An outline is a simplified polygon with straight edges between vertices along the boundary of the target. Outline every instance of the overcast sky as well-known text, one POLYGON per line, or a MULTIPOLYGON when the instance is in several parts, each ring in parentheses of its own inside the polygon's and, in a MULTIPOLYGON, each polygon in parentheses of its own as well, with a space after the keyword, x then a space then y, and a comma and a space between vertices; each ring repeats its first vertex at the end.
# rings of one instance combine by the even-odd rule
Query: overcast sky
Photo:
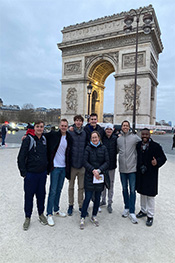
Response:
MULTIPOLYGON (((161 120, 172 121, 175 125, 175 29, 174 24, 175 0, 152 0, 152 2, 139 0, 127 0, 123 1, 119 0, 56 0, 0 0, 0 95, 5 105, 18 105, 21 107, 27 103, 32 103, 34 107, 59 108, 61 105, 61 93, 62 63, 61 52, 56 45, 62 41, 62 35, 61 31, 63 27, 71 25, 122 12, 152 4, 155 10, 158 20, 162 35, 161 36, 164 48, 163 53, 159 56, 158 77, 159 85, 157 91, 157 121, 161 120)), ((104 112, 113 112, 114 102, 113 103, 114 91, 114 85, 110 85, 115 81, 111 74, 105 82, 107 95, 109 96, 105 96, 104 108, 104 112)))

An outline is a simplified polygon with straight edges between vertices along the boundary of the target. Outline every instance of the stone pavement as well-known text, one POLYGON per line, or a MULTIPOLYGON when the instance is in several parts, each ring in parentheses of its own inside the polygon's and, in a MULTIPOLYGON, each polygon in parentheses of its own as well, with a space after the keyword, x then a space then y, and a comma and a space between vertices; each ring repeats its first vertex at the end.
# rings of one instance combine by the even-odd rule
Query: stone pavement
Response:
MULTIPOLYGON (((30 229, 27 231, 23 231, 22 227, 24 219, 23 206, 23 178, 20 177, 16 161, 17 156, 19 149, 19 145, 8 145, 8 147, 0 148, 0 180, 1 184, 0 199, 1 216, 0 235, 0 263, 36 263, 45 262, 49 263, 53 262, 64 263, 105 263, 141 263, 164 263, 166 262, 171 263, 175 262, 175 204, 174 200, 175 192, 175 157, 172 155, 167 155, 168 161, 160 170, 159 177, 159 194, 156 199, 156 211, 153 226, 149 228, 145 224, 145 219, 140 219, 137 225, 132 224, 128 218, 122 218, 123 203, 118 170, 116 170, 115 188, 113 208, 113 213, 109 214, 104 206, 98 216, 100 227, 94 227, 87 217, 84 231, 79 229, 79 216, 77 201, 77 191, 75 191, 75 209, 72 217, 60 218, 55 218, 55 227, 44 226, 39 223, 38 218, 35 200, 30 229)), ((62 211, 66 212, 68 205, 68 183, 66 179, 64 186, 60 203, 62 211)), ((137 195, 136 208, 136 212, 140 211, 139 202, 139 195, 137 195)), ((47 181, 47 191, 46 202, 47 200, 49 185, 49 175, 47 181)), ((92 209, 91 203, 89 212, 91 213, 92 209)))

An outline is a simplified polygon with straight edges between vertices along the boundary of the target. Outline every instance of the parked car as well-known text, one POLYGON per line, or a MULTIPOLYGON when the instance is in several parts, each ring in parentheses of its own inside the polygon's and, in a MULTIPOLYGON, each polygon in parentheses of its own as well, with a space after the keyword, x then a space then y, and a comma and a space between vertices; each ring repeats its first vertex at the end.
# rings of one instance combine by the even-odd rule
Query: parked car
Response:
POLYGON ((19 130, 26 130, 28 125, 29 124, 23 123, 17 123, 17 125, 16 125, 19 130))
POLYGON ((153 130, 152 134, 162 135, 167 133, 166 132, 160 129, 157 129, 153 130))
POLYGON ((19 131, 19 129, 14 122, 10 122, 7 126, 8 130, 11 131, 19 131))

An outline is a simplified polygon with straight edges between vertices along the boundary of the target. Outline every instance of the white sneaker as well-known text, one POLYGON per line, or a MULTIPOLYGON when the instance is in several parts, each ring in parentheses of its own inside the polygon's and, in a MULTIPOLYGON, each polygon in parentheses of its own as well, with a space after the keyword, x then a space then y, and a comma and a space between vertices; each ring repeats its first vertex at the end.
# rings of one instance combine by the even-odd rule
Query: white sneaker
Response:
POLYGON ((99 206, 98 211, 100 214, 102 211, 102 210, 99 206))
POLYGON ((135 214, 134 213, 130 213, 129 216, 129 218, 133 224, 137 224, 138 222, 138 221, 135 214))
POLYGON ((124 218, 128 217, 129 213, 129 209, 124 209, 122 215, 122 217, 126 217, 124 218))
POLYGON ((54 226, 55 223, 54 222, 52 215, 48 215, 47 217, 47 221, 49 226, 54 226))
POLYGON ((66 213, 64 213, 59 210, 56 212, 54 212, 54 215, 57 216, 62 217, 66 217, 67 216, 66 213))
POLYGON ((85 218, 81 218, 80 223, 80 229, 83 230, 84 228, 85 222, 85 218))

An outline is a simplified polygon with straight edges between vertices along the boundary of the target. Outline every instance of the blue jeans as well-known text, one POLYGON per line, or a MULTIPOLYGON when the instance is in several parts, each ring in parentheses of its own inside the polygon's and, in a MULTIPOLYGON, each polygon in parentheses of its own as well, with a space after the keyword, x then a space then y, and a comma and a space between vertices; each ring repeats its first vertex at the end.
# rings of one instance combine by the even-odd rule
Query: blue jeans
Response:
POLYGON ((98 210, 100 203, 101 191, 86 191, 85 189, 85 198, 83 202, 82 210, 81 211, 81 217, 85 218, 87 214, 88 207, 93 195, 94 195, 93 207, 92 216, 96 216, 98 212, 98 210))
POLYGON ((50 187, 48 199, 47 208, 47 215, 52 215, 54 209, 54 213, 55 212, 59 211, 59 203, 60 197, 64 182, 65 176, 65 168, 56 167, 51 173, 50 176, 50 187))
POLYGON ((123 191, 123 195, 125 207, 125 209, 129 209, 130 214, 131 213, 135 213, 135 207, 136 195, 135 191, 136 175, 135 173, 120 173, 120 177, 122 185, 123 191), (129 181, 130 195, 128 192, 128 180, 129 181))

